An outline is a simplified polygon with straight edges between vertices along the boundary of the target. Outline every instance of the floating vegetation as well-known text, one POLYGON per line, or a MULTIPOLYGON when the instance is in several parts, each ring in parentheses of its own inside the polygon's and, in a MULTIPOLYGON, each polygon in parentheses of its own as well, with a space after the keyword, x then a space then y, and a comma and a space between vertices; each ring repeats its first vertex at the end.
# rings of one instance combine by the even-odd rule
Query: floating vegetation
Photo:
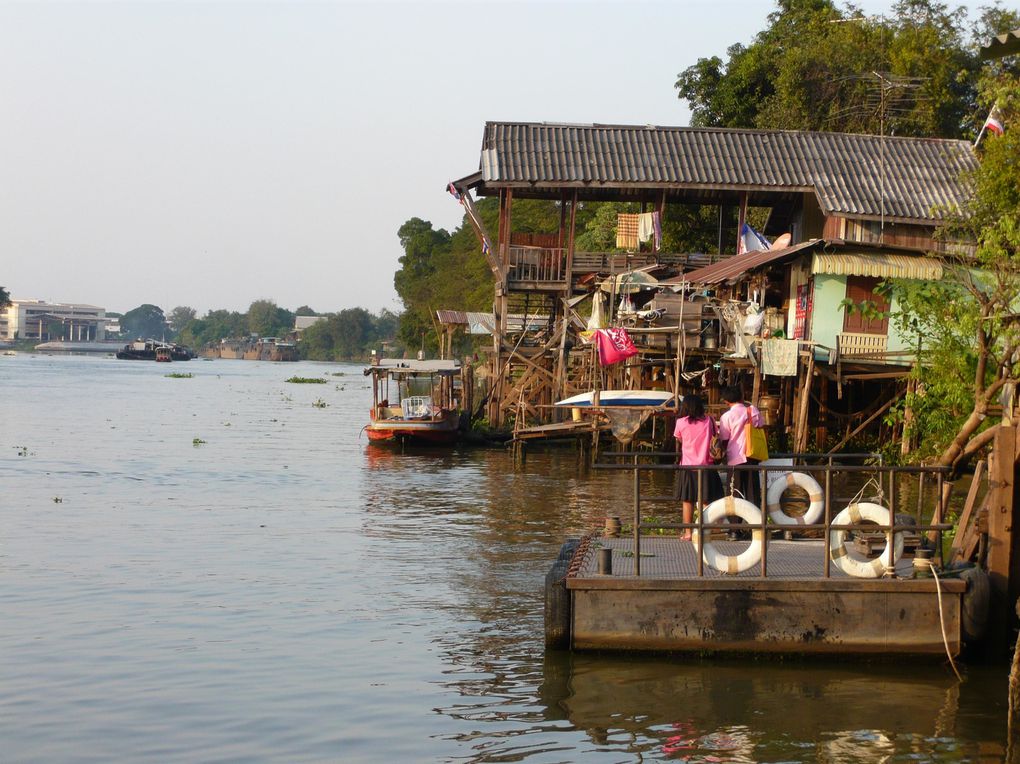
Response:
POLYGON ((30 454, 27 446, 12 446, 16 449, 18 457, 26 457, 30 454))
POLYGON ((63 501, 62 497, 58 496, 54 496, 56 497, 53 497, 53 502, 56 503, 62 503, 63 501))
POLYGON ((320 398, 312 403, 313 406, 317 408, 326 408, 328 404, 324 400, 320 398))
POLYGON ((189 372, 173 372, 163 375, 167 378, 180 379, 188 379, 193 378, 193 374, 189 372))
POLYGON ((330 376, 339 377, 346 376, 346 372, 334 372, 330 374, 332 375, 330 376))
POLYGON ((198 437, 194 437, 192 442, 194 447, 197 447, 203 444, 207 443, 208 442, 198 437))
POLYGON ((289 383, 302 384, 326 384, 326 378, 314 377, 302 377, 294 376, 284 381, 289 383))

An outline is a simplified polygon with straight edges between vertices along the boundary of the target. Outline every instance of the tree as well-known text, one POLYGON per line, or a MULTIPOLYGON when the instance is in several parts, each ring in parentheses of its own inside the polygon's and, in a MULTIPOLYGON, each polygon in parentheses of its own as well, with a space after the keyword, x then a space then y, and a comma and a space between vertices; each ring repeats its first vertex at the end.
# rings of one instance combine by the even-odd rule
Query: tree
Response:
POLYGON ((150 304, 144 304, 125 313, 121 320, 122 332, 125 336, 139 338, 151 338, 160 339, 164 337, 167 331, 167 322, 163 310, 157 306, 150 304))
POLYGON ((318 315, 310 306, 304 305, 297 308, 294 313, 295 316, 316 316, 318 315))
POLYGON ((989 24, 1009 24, 1010 14, 994 8, 984 10, 968 39, 965 10, 951 10, 936 0, 899 0, 888 18, 864 16, 850 4, 844 12, 832 0, 779 0, 764 29, 749 46, 733 45, 727 52, 727 60, 705 57, 679 74, 675 86, 679 97, 691 104, 693 125, 774 129, 789 129, 947 137, 970 135, 981 65, 974 40, 985 41, 989 24))
POLYGON ((172 309, 168 317, 168 322, 175 335, 179 335, 190 322, 196 318, 197 314, 196 310, 187 306, 178 306, 172 309))
POLYGON ((288 334, 293 329, 293 314, 289 311, 278 307, 274 301, 269 299, 259 299, 250 304, 247 315, 247 323, 249 332, 263 337, 274 336, 280 336, 288 334))
MULTIPOLYGON (((1020 288, 1020 177, 1015 170, 1020 163, 1020 131, 1007 128, 1005 135, 985 138, 979 167, 970 179, 975 192, 971 200, 946 229, 947 240, 976 242, 974 255, 945 256, 948 277, 936 283, 894 282, 889 285, 902 307, 895 317, 901 328, 912 331, 919 339, 918 363, 914 373, 918 388, 906 401, 915 414, 911 427, 941 465, 957 466, 992 440, 997 424, 988 415, 1001 396, 1012 398, 1020 381, 1020 318, 1015 309, 1020 288)), ((1020 80, 1003 73, 982 83, 985 104, 997 103, 1007 125, 1020 125, 1020 80)))
POLYGON ((0 310, 10 304, 10 298, 9 293, 4 287, 0 287, 0 310))

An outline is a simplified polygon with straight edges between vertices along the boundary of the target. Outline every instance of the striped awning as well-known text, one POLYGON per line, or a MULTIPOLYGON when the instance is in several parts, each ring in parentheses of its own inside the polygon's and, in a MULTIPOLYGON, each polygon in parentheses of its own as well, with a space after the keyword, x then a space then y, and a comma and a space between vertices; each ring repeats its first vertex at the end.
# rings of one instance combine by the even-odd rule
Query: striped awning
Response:
POLYGON ((880 254, 814 254, 812 261, 812 274, 868 276, 882 278, 899 278, 923 280, 941 280, 943 276, 943 267, 940 261, 933 258, 904 255, 880 254))

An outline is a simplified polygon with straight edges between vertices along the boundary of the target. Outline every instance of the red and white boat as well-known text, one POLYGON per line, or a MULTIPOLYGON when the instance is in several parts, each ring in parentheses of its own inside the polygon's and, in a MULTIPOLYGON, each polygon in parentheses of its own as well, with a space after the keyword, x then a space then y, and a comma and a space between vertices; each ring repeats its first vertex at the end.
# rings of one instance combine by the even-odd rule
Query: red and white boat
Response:
POLYGON ((452 360, 378 359, 363 372, 373 377, 373 404, 370 414, 370 422, 365 428, 369 440, 375 442, 393 442, 426 445, 447 445, 455 443, 460 434, 460 415, 454 406, 455 382, 460 372, 459 362, 452 360))

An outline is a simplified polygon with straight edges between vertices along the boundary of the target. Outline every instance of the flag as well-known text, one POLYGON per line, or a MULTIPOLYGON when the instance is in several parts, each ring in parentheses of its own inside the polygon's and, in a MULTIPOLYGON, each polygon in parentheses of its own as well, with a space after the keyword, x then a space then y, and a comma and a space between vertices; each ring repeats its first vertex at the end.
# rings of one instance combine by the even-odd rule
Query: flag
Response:
POLYGON ((595 336, 596 345, 598 350, 600 365, 605 366, 617 363, 637 354, 637 350, 625 329, 621 328, 612 328, 610 329, 600 329, 596 331, 595 336))
POLYGON ((461 196, 460 194, 452 182, 448 183, 448 191, 456 200, 461 201, 461 196))
POLYGON ((767 239, 745 222, 741 229, 740 236, 738 242, 737 254, 742 254, 751 251, 756 251, 767 250, 771 248, 771 244, 767 239))
POLYGON ((992 107, 984 123, 982 130, 987 130, 1001 136, 1004 131, 1004 124, 996 102, 992 107))

